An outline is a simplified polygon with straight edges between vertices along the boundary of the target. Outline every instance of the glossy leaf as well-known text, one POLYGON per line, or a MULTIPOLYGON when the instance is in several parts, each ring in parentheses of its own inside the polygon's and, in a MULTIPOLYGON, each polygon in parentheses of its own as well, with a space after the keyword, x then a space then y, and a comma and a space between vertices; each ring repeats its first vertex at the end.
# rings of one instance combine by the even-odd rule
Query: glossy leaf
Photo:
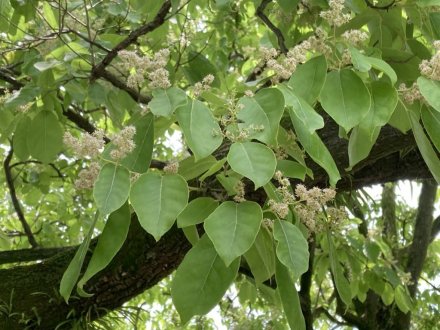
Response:
POLYGON ((194 247, 188 252, 177 270, 171 286, 171 294, 173 302, 181 318, 183 325, 187 322, 195 315, 203 315, 207 313, 218 303, 234 280, 238 270, 240 258, 238 258, 228 267, 225 266, 207 235, 204 235, 194 247))
POLYGON ((318 98, 325 81, 327 72, 327 63, 324 56, 319 56, 311 59, 297 68, 289 80, 288 84, 292 89, 295 94, 305 100, 308 104, 313 105, 318 98))
POLYGON ((247 201, 240 203, 228 201, 223 203, 212 212, 204 222, 204 228, 207 234, 214 245, 216 250, 227 266, 228 266, 238 257, 244 254, 252 245, 258 233, 263 216, 261 208, 257 203, 247 201))
POLYGON ((120 208, 126 201, 129 195, 130 187, 130 175, 127 169, 121 166, 116 165, 112 163, 107 163, 102 168, 95 183, 93 190, 93 196, 100 211, 103 216, 107 215, 120 208))
POLYGON ((303 147, 313 160, 319 165, 326 170, 329 175, 330 179, 330 183, 333 187, 340 180, 340 176, 339 171, 330 153, 319 137, 316 132, 312 134, 307 130, 293 111, 290 110, 289 113, 299 141, 303 147))
POLYGON ((244 255, 246 260, 257 283, 262 283, 267 280, 271 278, 274 274, 275 270, 275 252, 273 248, 273 241, 271 233, 264 227, 261 227, 252 246, 244 255))
POLYGON ((297 290, 296 290, 294 282, 291 277, 287 268, 281 262, 277 260, 276 265, 276 271, 275 276, 277 284, 277 291, 280 297, 284 312, 288 323, 291 329, 300 330, 304 330, 306 329, 304 317, 302 311, 300 302, 297 290))
POLYGON ((302 233, 298 227, 287 221, 283 220, 275 220, 274 229, 273 233, 274 237, 277 242, 276 253, 278 258, 284 266, 285 265, 294 274, 294 278, 297 279, 308 270, 309 264, 309 257, 308 244, 302 233))
POLYGON ((184 135, 185 141, 194 153, 196 160, 204 158, 212 154, 221 144, 223 139, 220 134, 220 128, 217 122, 213 116, 210 109, 202 102, 195 100, 193 102, 189 102, 187 105, 179 107, 176 111, 177 118, 184 135))
POLYGON ((177 224, 179 228, 195 225, 203 222, 217 207, 219 203, 211 197, 200 197, 191 201, 185 208, 177 217, 177 224))
POLYGON ((59 152, 61 151, 63 144, 62 129, 56 116, 53 112, 43 110, 38 113, 31 122, 27 137, 27 146, 31 156, 44 163, 48 163, 54 160, 59 152))
POLYGON ((417 84, 421 93, 425 99, 428 103, 430 105, 436 110, 440 112, 440 82, 431 80, 422 76, 417 79, 417 84))
POLYGON ((289 107, 289 111, 293 111, 302 124, 308 129, 309 133, 313 133, 318 129, 324 128, 324 123, 323 119, 305 100, 301 98, 296 96, 292 90, 285 85, 279 85, 278 87, 282 92, 285 98, 286 106, 291 107, 291 110, 289 107))
POLYGON ((140 176, 132 186, 130 193, 130 201, 138 217, 141 226, 158 241, 172 226, 180 212, 184 209, 187 204, 188 198, 188 187, 186 181, 179 175, 160 175, 156 173, 148 173, 140 176))
POLYGON ((370 93, 361 79, 351 70, 347 69, 339 71, 333 71, 327 74, 326 80, 320 95, 320 100, 324 109, 335 121, 347 131, 359 124, 368 112, 370 107, 370 93))
POLYGON ((90 279, 100 271, 104 269, 111 261, 120 249, 125 241, 127 236, 130 225, 130 210, 127 202, 124 205, 110 215, 100 236, 91 258, 87 266, 87 268, 83 276, 77 285, 79 292, 83 293, 83 296, 91 296, 88 294, 84 294, 83 286, 90 279))
POLYGON ((282 94, 276 88, 268 88, 260 90, 253 98, 245 96, 237 103, 244 106, 238 113, 237 118, 245 123, 240 125, 241 128, 250 128, 250 135, 251 137, 267 144, 276 145, 279 125, 280 120, 284 111, 284 99, 282 94), (263 130, 256 130, 253 127, 257 128, 259 127, 263 130))
POLYGON ((253 142, 236 142, 231 145, 227 158, 229 164, 234 171, 248 178, 255 183, 255 190, 268 182, 269 182, 275 172, 276 166, 276 159, 272 150, 262 144, 253 142))
POLYGON ((153 96, 148 106, 151 111, 154 115, 159 116, 170 117, 177 108, 184 105, 188 102, 187 97, 184 91, 176 87, 172 87, 167 89, 157 89, 153 90, 152 94, 153 96))

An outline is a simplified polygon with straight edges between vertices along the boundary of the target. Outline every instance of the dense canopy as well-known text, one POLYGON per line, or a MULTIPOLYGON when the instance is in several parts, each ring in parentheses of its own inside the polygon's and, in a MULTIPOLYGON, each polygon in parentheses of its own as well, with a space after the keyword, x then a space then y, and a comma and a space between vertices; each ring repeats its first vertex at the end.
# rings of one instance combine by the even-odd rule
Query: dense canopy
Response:
POLYGON ((440 0, 107 0, 4 0, 0 4, 0 146, 3 171, 0 177, 0 329, 132 329, 185 327, 189 329, 209 329, 221 326, 240 329, 433 329, 440 322, 438 285, 440 217, 435 218, 440 170, 440 0), (400 195, 408 196, 411 188, 421 188, 416 209, 402 200, 400 195))

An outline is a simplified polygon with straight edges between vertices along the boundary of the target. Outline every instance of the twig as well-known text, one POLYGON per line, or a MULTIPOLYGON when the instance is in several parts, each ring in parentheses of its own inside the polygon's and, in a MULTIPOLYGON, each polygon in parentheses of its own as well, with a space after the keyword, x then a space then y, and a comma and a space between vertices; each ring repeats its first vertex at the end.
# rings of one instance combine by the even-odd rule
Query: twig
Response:
POLYGON ((11 143, 11 147, 3 164, 5 173, 6 180, 10 193, 13 206, 15 211, 17 215, 30 244, 34 248, 40 247, 37 243, 30 227, 26 220, 19 201, 17 197, 10 167, 10 163, 12 159, 13 153, 13 148, 11 143))
POLYGON ((392 2, 386 5, 380 6, 375 5, 368 0, 365 0, 366 5, 371 8, 381 10, 387 10, 393 6, 394 5, 396 1, 394 0, 390 1, 392 2))
POLYGON ((263 0, 256 10, 256 14, 272 32, 276 35, 278 43, 280 50, 283 54, 287 54, 288 50, 285 44, 285 40, 283 35, 280 29, 274 25, 264 13, 264 11, 266 7, 272 0, 263 0))

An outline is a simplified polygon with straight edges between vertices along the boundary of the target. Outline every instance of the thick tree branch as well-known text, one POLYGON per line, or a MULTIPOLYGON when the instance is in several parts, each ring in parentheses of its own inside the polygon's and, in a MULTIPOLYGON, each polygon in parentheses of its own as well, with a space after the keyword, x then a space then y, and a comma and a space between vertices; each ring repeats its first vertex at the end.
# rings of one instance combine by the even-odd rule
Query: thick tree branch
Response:
POLYGON ((21 262, 25 262, 41 260, 47 259, 67 250, 73 247, 57 247, 55 248, 45 248, 29 249, 25 249, 5 251, 0 251, 0 265, 21 262))
POLYGON ((11 199, 14 209, 21 224, 30 244, 33 248, 37 248, 39 246, 35 239, 31 229, 25 218, 24 214, 16 193, 13 177, 11 171, 10 165, 13 155, 13 148, 11 143, 10 149, 5 159, 3 164, 5 175, 6 181, 10 194, 11 199))
POLYGON ((314 318, 312 310, 311 298, 310 291, 312 284, 312 279, 314 271, 313 264, 314 264, 315 248, 316 244, 315 240, 315 236, 314 234, 308 244, 309 256, 309 267, 306 273, 301 276, 300 283, 300 289, 299 294, 301 303, 301 307, 305 321, 306 325, 306 330, 313 330, 313 320, 314 318))

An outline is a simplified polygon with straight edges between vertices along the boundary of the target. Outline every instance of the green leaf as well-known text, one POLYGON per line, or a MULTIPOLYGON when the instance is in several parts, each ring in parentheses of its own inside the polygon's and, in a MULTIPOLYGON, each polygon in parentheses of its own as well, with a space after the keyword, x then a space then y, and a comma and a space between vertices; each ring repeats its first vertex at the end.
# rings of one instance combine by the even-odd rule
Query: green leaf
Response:
POLYGON ((140 114, 133 117, 129 123, 133 125, 136 129, 136 133, 133 138, 135 145, 135 149, 122 159, 121 164, 131 171, 133 172, 142 173, 146 172, 149 168, 152 156, 154 143, 154 117, 152 114, 140 115, 140 114))
POLYGON ((367 62, 374 68, 385 73, 390 79, 392 85, 394 85, 397 81, 397 77, 396 73, 392 67, 386 62, 381 59, 376 58, 372 57, 366 57, 367 62))
POLYGON ((331 185, 335 186, 340 179, 339 171, 330 153, 316 132, 312 134, 310 134, 306 127, 304 127, 299 119, 293 111, 289 109, 289 113, 296 133, 299 141, 306 151, 315 162, 323 168, 329 175, 331 185))
POLYGON ((309 264, 309 257, 308 244, 299 228, 291 223, 284 220, 276 220, 274 226, 274 230, 273 234, 275 239, 277 242, 276 253, 279 260, 293 272, 295 279, 299 278, 304 273, 308 270, 309 264))
POLYGON ((232 169, 236 172, 248 178, 255 183, 255 190, 268 182, 269 182, 275 172, 276 166, 276 159, 272 150, 262 144, 253 142, 236 142, 231 145, 227 158, 232 169))
POLYGON ((395 301, 398 307, 402 312, 406 314, 407 313, 412 309, 412 304, 410 296, 402 285, 399 285, 395 288, 394 293, 395 297, 395 301))
POLYGON ((393 87, 387 83, 377 81, 372 83, 371 90, 372 98, 372 102, 370 110, 360 124, 351 131, 348 148, 350 169, 356 164, 367 157, 377 139, 380 132, 380 127, 385 125, 390 119, 396 107, 398 100, 397 92, 394 87, 393 87))
POLYGON ((13 138, 13 143, 14 153, 20 160, 24 161, 28 159, 30 155, 30 151, 27 145, 27 136, 28 136, 31 124, 31 120, 27 115, 19 121, 15 130, 13 138))
POLYGON ((362 54, 359 50, 351 46, 349 46, 349 50, 351 55, 351 58, 353 65, 356 69, 357 70, 361 72, 367 72, 371 69, 371 65, 368 60, 366 56, 362 54))
POLYGON ((73 258, 69 264, 61 279, 59 291, 61 295, 64 299, 67 304, 71 294, 71 293, 80 275, 80 272, 89 246, 96 222, 98 218, 98 211, 95 215, 94 220, 84 240, 78 248, 73 258))
POLYGON ((193 100, 193 101, 184 106, 179 107, 176 111, 177 118, 186 142, 195 155, 196 160, 204 158, 212 154, 221 144, 223 139, 221 135, 221 130, 217 122, 213 116, 210 109, 203 103, 197 100, 193 100))
POLYGON ((258 233, 263 216, 261 208, 257 203, 248 201, 237 203, 231 201, 227 201, 223 203, 212 212, 204 222, 204 229, 214 245, 216 250, 227 266, 228 266, 238 257, 244 254, 252 245, 258 233))
MULTIPOLYGON (((102 232, 98 239, 98 241, 86 270, 83 276, 77 285, 79 292, 84 293, 83 287, 85 283, 100 271, 107 267, 111 261, 120 249, 125 241, 127 236, 130 224, 130 210, 127 202, 116 211, 110 214, 102 232)), ((90 296, 89 294, 85 294, 85 296, 90 296)))
POLYGON ((304 330, 306 329, 304 317, 302 313, 301 306, 297 290, 296 290, 294 282, 291 277, 288 270, 281 262, 277 260, 276 265, 276 269, 275 276, 277 284, 277 291, 280 297, 284 312, 289 325, 290 329, 300 330, 304 330))
POLYGON ((27 146, 31 156, 44 163, 48 163, 54 160, 59 152, 62 150, 63 142, 63 133, 57 117, 51 111, 40 111, 31 122, 29 131, 27 137, 27 146))
POLYGON ((212 167, 216 162, 215 156, 210 155, 207 157, 196 161, 195 157, 191 156, 185 159, 179 163, 179 167, 178 172, 184 179, 188 181, 198 177, 204 173, 212 167))
POLYGON ((257 283, 262 283, 272 277, 275 271, 275 253, 273 247, 273 241, 271 233, 265 227, 261 227, 252 246, 244 255, 246 260, 257 283))
POLYGON ((386 281, 384 288, 384 289, 381 295, 381 298, 384 304, 387 306, 391 305, 391 304, 394 300, 394 290, 392 286, 387 282, 386 281))
POLYGON ((332 237, 331 236, 330 231, 327 231, 327 237, 329 248, 330 265, 337 291, 341 299, 347 307, 351 305, 351 294, 350 285, 348 281, 345 277, 341 265, 338 260, 332 237))
POLYGON ((302 180, 304 182, 307 169, 304 166, 297 162, 288 160, 278 160, 277 163, 277 170, 280 170, 283 174, 285 176, 291 178, 296 178, 302 180))
POLYGON ((107 215, 120 208, 126 201, 129 195, 130 187, 130 175, 128 170, 121 166, 118 166, 112 163, 108 163, 103 166, 95 183, 93 190, 93 196, 96 202, 98 208, 103 216, 107 215))
POLYGON ((187 254, 177 270, 171 286, 171 293, 173 302, 181 318, 182 323, 186 323, 195 315, 203 315, 209 312, 221 299, 235 278, 238 270, 240 259, 238 258, 227 268, 224 263, 218 255, 213 245, 206 234, 199 241, 187 254))
POLYGON ((203 78, 210 74, 212 74, 215 78, 212 84, 213 87, 220 87, 220 81, 218 78, 217 73, 218 71, 216 67, 203 55, 194 51, 188 52, 188 65, 183 68, 185 75, 189 81, 192 85, 203 80, 203 78))
POLYGON ((217 201, 210 197, 200 197, 192 200, 178 216, 177 219, 177 224, 179 228, 195 225, 201 223, 216 209, 219 204, 217 201))
POLYGON ((282 9, 283 11, 290 12, 296 9, 297 3, 298 5, 299 0, 277 0, 277 1, 279 5, 282 9))
POLYGON ((224 167, 222 166, 226 163, 227 159, 225 158, 223 158, 217 161, 213 164, 211 166, 199 179, 201 181, 203 181, 208 177, 214 174, 224 167))
POLYGON ((343 69, 340 71, 333 71, 327 74, 326 80, 320 95, 320 101, 325 111, 341 126, 348 132, 348 131, 359 123, 367 113, 370 107, 370 94, 367 88, 361 79, 350 69, 343 69))
MULTIPOLYGON (((429 107, 427 108, 423 108, 421 112, 421 116, 423 123, 424 127, 436 149, 440 152, 440 113, 436 111, 434 111, 430 108, 429 107)), ((15 146, 14 144, 14 148, 15 150, 15 146)))
POLYGON ((139 219, 140 225, 158 241, 172 226, 177 217, 187 204, 188 196, 188 187, 186 181, 179 175, 160 175, 156 173, 147 173, 140 176, 136 182, 132 186, 130 193, 130 201, 139 219))
POLYGON ((283 96, 276 88, 268 88, 260 90, 254 97, 242 97, 238 103, 244 106, 238 113, 237 118, 245 124, 239 124, 239 128, 249 128, 250 137, 267 144, 277 145, 277 138, 279 125, 284 109, 284 101, 283 96), (254 128, 262 128, 261 131, 253 129, 254 128))
POLYGON ((422 76, 417 79, 417 84, 419 88, 421 93, 428 103, 430 105, 436 110, 440 112, 440 82, 431 80, 422 76))
POLYGON ((278 87, 282 92, 284 96, 285 100, 287 106, 293 108, 288 111, 293 111, 297 117, 301 122, 308 130, 310 134, 314 132, 318 129, 324 128, 324 122, 322 117, 303 99, 295 95, 292 90, 285 85, 279 85, 278 87))
POLYGON ((325 81, 327 72, 327 64, 326 60, 324 56, 319 56, 311 59, 298 67, 289 80, 288 84, 292 89, 296 95, 304 99, 308 104, 313 105, 318 98, 325 81))
POLYGON ((157 116, 163 116, 169 118, 178 107, 184 105, 188 103, 186 95, 184 91, 176 87, 172 87, 168 89, 157 89, 153 90, 152 94, 153 96, 148 106, 152 113, 157 116))

